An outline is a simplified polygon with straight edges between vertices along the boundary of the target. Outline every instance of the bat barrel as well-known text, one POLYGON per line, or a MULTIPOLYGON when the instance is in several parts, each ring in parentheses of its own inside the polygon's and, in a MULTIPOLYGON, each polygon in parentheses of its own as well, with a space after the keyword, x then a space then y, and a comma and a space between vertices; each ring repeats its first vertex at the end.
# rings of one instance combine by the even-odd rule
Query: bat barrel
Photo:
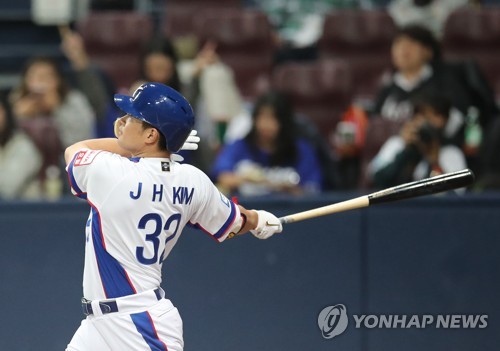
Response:
POLYGON ((466 169, 461 171, 441 175, 393 187, 370 194, 341 202, 318 208, 285 216, 280 218, 280 222, 283 224, 291 223, 334 213, 352 210, 380 203, 384 203, 438 193, 468 186, 472 184, 474 180, 474 175, 471 170, 466 169))
POLYGON ((383 203, 438 193, 468 186, 472 184, 474 180, 474 174, 470 169, 466 169, 457 172, 449 173, 397 186, 376 192, 368 195, 370 205, 374 204, 383 203))

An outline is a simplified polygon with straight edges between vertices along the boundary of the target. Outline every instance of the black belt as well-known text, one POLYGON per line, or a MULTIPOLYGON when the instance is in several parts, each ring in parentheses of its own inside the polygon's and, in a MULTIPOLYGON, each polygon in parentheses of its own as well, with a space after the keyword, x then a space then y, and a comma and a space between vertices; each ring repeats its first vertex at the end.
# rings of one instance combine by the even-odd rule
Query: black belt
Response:
MULTIPOLYGON (((99 307, 103 315, 104 314, 119 312, 116 300, 108 300, 104 302, 99 302, 99 307)), ((82 298, 82 311, 85 316, 93 315, 94 314, 93 309, 91 304, 93 302, 84 298, 82 298)), ((161 292, 160 288, 156 288, 154 292, 158 300, 161 300, 161 292)))

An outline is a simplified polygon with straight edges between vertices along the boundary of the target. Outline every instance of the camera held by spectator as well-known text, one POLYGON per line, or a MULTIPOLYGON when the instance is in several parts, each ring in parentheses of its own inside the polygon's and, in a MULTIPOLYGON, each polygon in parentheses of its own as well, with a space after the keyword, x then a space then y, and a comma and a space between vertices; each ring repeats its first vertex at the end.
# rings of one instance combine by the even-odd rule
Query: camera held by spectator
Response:
POLYGON ((413 117, 404 124, 399 134, 388 139, 370 165, 370 172, 375 185, 382 188, 443 173, 451 172, 466 168, 465 156, 460 148, 449 143, 445 136, 445 130, 450 112, 450 101, 439 93, 422 95, 415 99, 413 117))

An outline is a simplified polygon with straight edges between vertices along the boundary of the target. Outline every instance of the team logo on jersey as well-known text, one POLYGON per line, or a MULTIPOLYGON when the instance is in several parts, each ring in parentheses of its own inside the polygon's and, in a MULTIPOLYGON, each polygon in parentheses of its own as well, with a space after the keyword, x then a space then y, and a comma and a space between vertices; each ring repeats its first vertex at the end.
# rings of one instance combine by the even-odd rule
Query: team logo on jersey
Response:
POLYGON ((170 170, 170 163, 165 161, 162 161, 161 164, 161 168, 163 172, 169 172, 170 170))
POLYGON ((226 197, 221 193, 219 191, 221 201, 228 207, 230 207, 230 203, 229 199, 226 198, 228 197, 226 197))
POLYGON ((74 166, 79 166, 88 165, 92 163, 97 155, 102 151, 100 150, 84 150, 79 152, 75 158, 74 162, 74 166))

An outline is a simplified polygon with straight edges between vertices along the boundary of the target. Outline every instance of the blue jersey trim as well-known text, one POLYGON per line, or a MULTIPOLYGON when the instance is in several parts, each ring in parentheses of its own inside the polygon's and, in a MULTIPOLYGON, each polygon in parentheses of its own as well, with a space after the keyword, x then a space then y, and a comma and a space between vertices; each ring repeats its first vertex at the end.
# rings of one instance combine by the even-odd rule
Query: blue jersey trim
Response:
POLYGON ((95 206, 91 203, 92 211, 92 239, 99 272, 105 293, 106 298, 116 298, 128 295, 135 294, 136 292, 125 270, 116 259, 107 252, 104 243, 100 216, 98 211, 95 206))
POLYGON ((78 185, 74 176, 74 162, 78 154, 79 153, 76 153, 73 158, 69 165, 68 170, 68 177, 71 188, 75 191, 75 196, 85 199, 87 199, 87 193, 82 191, 78 185))
POLYGON ((168 351, 167 347, 165 343, 159 339, 157 332, 155 328, 152 320, 148 312, 142 312, 131 314, 130 316, 137 330, 141 335, 152 351, 168 351))
POLYGON ((228 218, 222 227, 214 234, 213 234, 206 229, 198 223, 196 223, 188 222, 187 225, 195 229, 201 230, 208 235, 218 242, 220 242, 220 238, 224 235, 232 224, 233 224, 236 217, 236 212, 235 204, 231 201, 230 200, 231 208, 231 212, 228 218))
POLYGON ((214 235, 215 238, 218 239, 224 235, 227 231, 228 229, 234 222, 236 214, 236 210, 235 205, 232 201, 230 201, 231 207, 231 212, 228 218, 224 224, 214 235))

